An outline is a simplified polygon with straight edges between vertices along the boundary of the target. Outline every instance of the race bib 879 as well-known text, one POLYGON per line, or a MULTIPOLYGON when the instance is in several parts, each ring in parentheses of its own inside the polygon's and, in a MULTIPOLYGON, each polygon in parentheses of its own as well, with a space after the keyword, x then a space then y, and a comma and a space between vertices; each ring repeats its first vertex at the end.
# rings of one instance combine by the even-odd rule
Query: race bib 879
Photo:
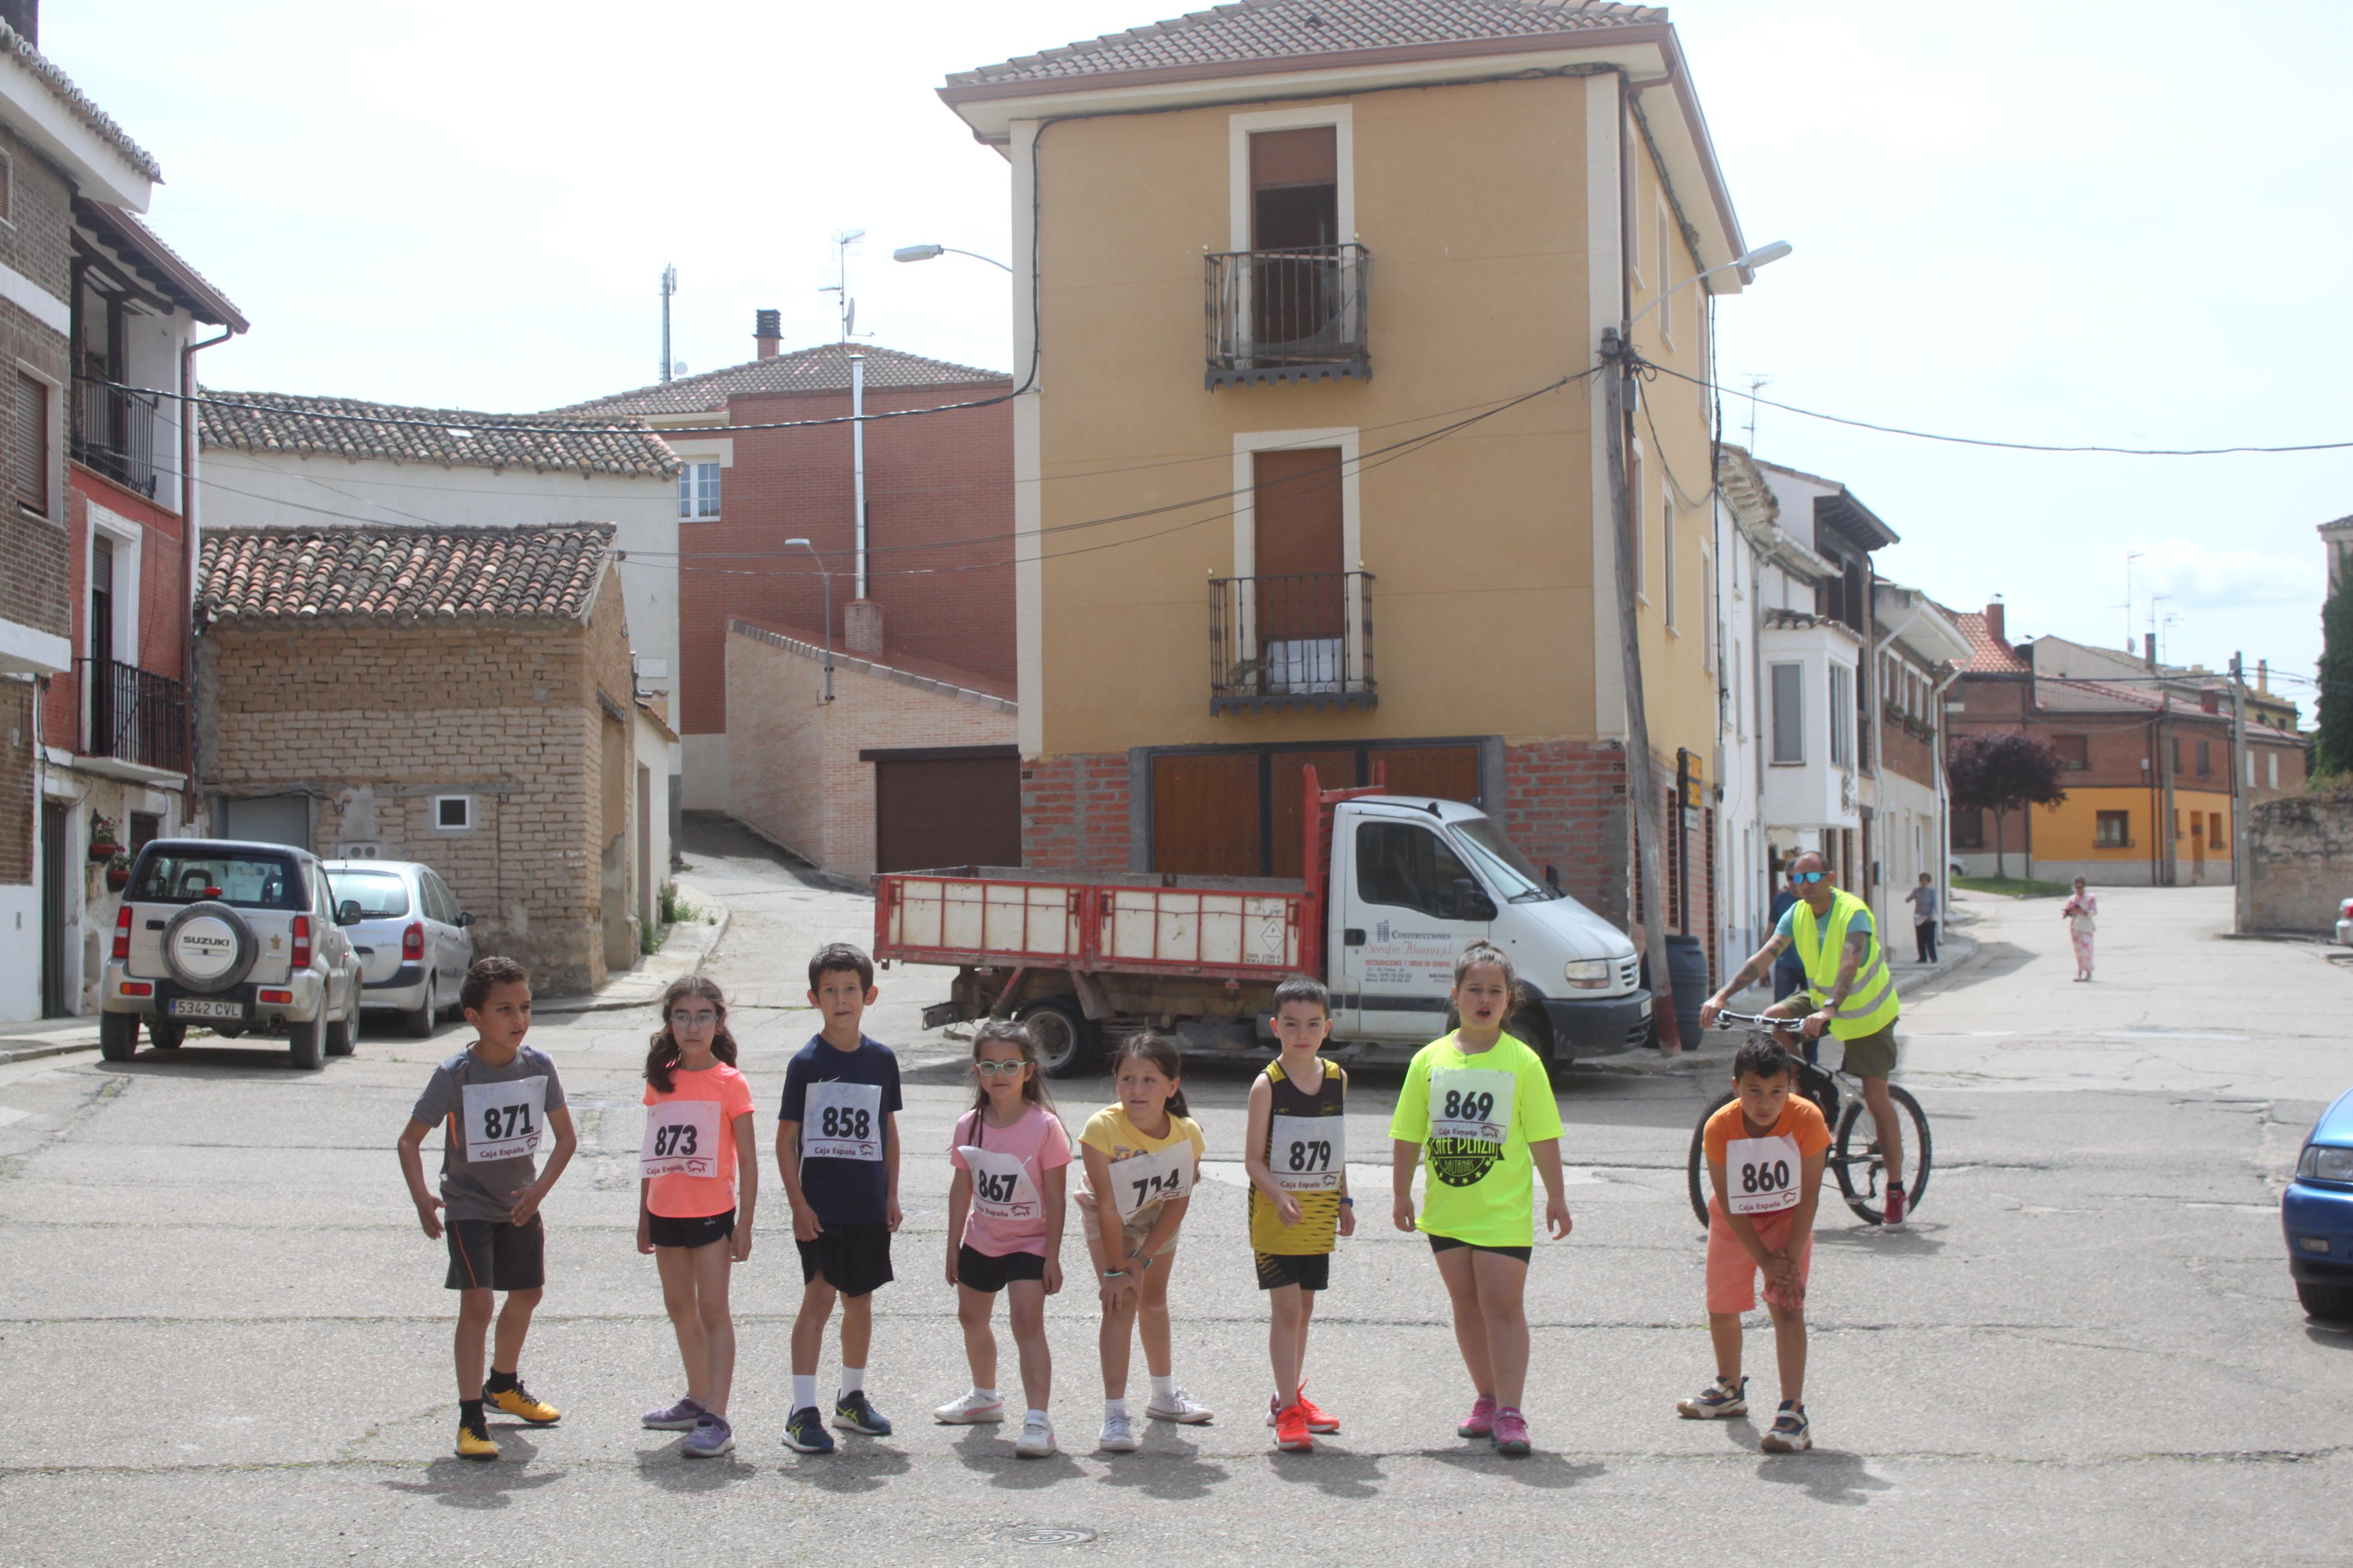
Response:
POLYGON ((1345 1163, 1344 1116, 1297 1117, 1277 1114, 1271 1116, 1271 1145, 1267 1164, 1277 1188, 1293 1193, 1338 1190, 1345 1163))

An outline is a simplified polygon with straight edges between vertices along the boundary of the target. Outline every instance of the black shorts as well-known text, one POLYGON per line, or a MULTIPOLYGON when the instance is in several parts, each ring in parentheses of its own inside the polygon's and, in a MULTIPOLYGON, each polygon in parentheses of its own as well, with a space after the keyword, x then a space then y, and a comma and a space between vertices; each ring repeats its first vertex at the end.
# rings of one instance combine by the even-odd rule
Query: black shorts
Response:
POLYGON ((1041 1254, 1021 1251, 997 1256, 981 1253, 968 1244, 960 1246, 957 1259, 958 1284, 992 1296, 1016 1280, 1043 1281, 1046 1260, 1041 1254))
POLYGON ((894 1279, 890 1255, 892 1231, 884 1222, 825 1222, 819 1238, 813 1242, 796 1241, 801 1260, 805 1285, 821 1277, 842 1296, 861 1297, 894 1279))
POLYGON ((453 1219, 445 1222, 445 1237, 450 1259, 445 1288, 460 1290, 484 1289, 501 1291, 530 1290, 544 1286, 544 1230, 540 1215, 535 1214, 522 1226, 507 1221, 453 1219))
POLYGON ((698 1217, 677 1217, 648 1213, 649 1233, 652 1244, 659 1247, 697 1248, 732 1237, 735 1220, 735 1211, 732 1209, 721 1214, 698 1217))
POLYGON ((1459 1238, 1430 1235, 1429 1240, 1434 1254, 1467 1247, 1474 1251, 1491 1253, 1513 1258, 1524 1264, 1531 1262, 1533 1247, 1500 1247, 1471 1243, 1459 1238))
POLYGON ((1295 1285, 1306 1291, 1324 1291, 1329 1287, 1331 1253, 1297 1255, 1274 1254, 1253 1250, 1259 1285, 1263 1291, 1295 1285))

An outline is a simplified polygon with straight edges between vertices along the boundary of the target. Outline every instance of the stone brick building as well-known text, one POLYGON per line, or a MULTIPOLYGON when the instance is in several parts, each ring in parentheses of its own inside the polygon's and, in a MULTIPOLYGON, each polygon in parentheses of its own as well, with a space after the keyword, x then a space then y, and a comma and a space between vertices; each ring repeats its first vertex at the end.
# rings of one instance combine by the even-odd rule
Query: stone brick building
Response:
POLYGON ((216 834, 301 844, 324 857, 414 859, 432 865, 477 920, 477 952, 509 952, 529 965, 542 992, 557 994, 591 989, 635 962, 647 889, 667 872, 644 848, 665 811, 659 771, 638 766, 628 634, 611 525, 489 529, 351 526, 328 530, 216 529, 204 538, 196 607, 200 767, 216 834))

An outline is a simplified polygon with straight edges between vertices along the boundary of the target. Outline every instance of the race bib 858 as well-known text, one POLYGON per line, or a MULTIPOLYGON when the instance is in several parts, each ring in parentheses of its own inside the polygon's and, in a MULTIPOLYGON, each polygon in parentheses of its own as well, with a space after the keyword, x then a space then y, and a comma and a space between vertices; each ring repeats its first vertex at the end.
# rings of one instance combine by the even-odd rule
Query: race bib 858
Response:
POLYGON ((880 1163, 883 1156, 883 1115, 880 1108, 881 1090, 878 1085, 834 1081, 810 1083, 807 1087, 800 1131, 802 1159, 828 1158, 880 1163))

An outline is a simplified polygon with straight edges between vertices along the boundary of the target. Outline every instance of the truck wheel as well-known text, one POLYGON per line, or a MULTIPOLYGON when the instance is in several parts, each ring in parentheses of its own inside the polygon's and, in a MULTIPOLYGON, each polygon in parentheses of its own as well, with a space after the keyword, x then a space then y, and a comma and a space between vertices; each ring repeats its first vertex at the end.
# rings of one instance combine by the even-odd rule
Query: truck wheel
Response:
POLYGON ((185 1021, 148 1018, 146 1022, 146 1031, 151 1046, 159 1050, 175 1050, 183 1047, 187 1028, 185 1021))
POLYGON ((2310 1317, 2320 1321, 2339 1323, 2353 1322, 2353 1288, 2335 1285, 2298 1282, 2295 1287, 2300 1303, 2310 1317))
POLYGON ((288 1021, 288 1036, 292 1066, 304 1070, 317 1070, 322 1065, 322 1042, 323 1028, 322 1021, 315 1019, 308 1022, 288 1021))
POLYGON ((103 1059, 113 1062, 130 1061, 135 1053, 139 1020, 135 1016, 128 1014, 104 1013, 100 1016, 100 1047, 103 1059))
POLYGON ((1557 1085, 1562 1082, 1571 1063, 1568 1058, 1556 1055, 1556 1047, 1548 1016, 1540 1005, 1531 1004, 1524 1006, 1506 1022, 1505 1032, 1529 1047, 1546 1064, 1553 1081, 1557 1085))
POLYGON ((1016 1017, 1029 1027, 1037 1045, 1041 1067, 1049 1077, 1070 1077, 1086 1071, 1092 1067, 1100 1049, 1100 1031, 1086 1018, 1077 998, 1059 995, 1041 999, 1022 1009, 1016 1017))

